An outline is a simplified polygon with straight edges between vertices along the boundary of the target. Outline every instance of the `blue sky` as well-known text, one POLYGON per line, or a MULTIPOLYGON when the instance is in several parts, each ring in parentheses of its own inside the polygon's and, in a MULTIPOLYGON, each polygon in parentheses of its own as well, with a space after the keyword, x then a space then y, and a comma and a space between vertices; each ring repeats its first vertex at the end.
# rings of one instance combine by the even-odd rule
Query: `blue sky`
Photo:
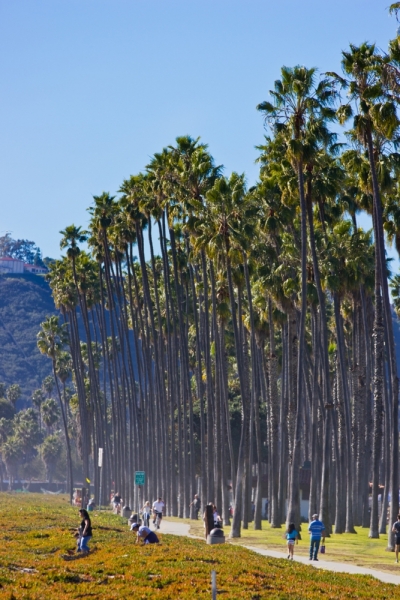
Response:
POLYGON ((123 179, 143 169, 151 155, 174 141, 175 136, 189 134, 207 143, 217 163, 225 165, 225 172, 244 171, 250 184, 257 179, 256 145, 262 143, 264 133, 262 118, 254 106, 267 98, 282 65, 302 64, 322 70, 340 70, 340 53, 350 43, 375 42, 385 50, 398 25, 387 13, 388 0, 280 0, 63 0, 0 0, 0 153, 1 203, 0 236, 9 230, 13 237, 31 239, 41 247, 44 256, 59 257, 59 230, 70 224, 86 226, 92 196, 105 191, 116 193, 123 179))

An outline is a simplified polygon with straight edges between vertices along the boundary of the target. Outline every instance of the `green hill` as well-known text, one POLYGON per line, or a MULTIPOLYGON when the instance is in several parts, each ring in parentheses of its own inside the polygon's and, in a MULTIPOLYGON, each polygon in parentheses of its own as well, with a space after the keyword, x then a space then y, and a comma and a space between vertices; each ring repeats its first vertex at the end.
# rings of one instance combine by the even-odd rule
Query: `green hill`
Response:
POLYGON ((20 385, 22 392, 22 397, 17 406, 21 408, 31 397, 32 391, 40 386, 43 379, 51 373, 51 364, 48 358, 41 355, 36 345, 36 337, 40 327, 40 323, 48 316, 57 313, 51 294, 50 287, 43 277, 29 274, 15 275, 0 276, 0 380, 9 385, 15 383, 20 385))
MULTIPOLYGON (((16 383, 20 385, 22 392, 22 397, 16 406, 21 409, 31 399, 32 391, 38 388, 45 377, 51 373, 51 362, 40 353, 36 345, 37 335, 42 321, 48 316, 59 313, 55 307, 49 286, 43 277, 31 274, 16 274, 14 275, 0 275, 0 381, 4 382, 7 386, 16 383)), ((398 369, 400 373, 400 322, 393 311, 394 333, 396 346, 398 369)))

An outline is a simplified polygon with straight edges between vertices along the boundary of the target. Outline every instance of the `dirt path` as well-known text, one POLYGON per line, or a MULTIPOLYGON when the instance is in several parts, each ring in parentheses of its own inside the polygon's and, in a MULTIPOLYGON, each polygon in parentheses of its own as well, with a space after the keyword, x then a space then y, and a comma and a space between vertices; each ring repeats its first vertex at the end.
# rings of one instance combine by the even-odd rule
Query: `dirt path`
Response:
MULTIPOLYGON (((390 573, 362 567, 354 565, 326 560, 323 556, 319 555, 319 561, 310 561, 305 556, 295 556, 294 560, 314 568, 323 569, 331 571, 352 574, 356 574, 369 575, 385 583, 400 584, 400 575, 395 575, 390 573)), ((163 519, 161 525, 160 532, 176 535, 204 539, 197 536, 190 535, 190 524, 173 522, 163 519)), ((262 549, 252 546, 245 545, 246 548, 261 555, 281 559, 287 560, 287 553, 270 550, 262 549)))

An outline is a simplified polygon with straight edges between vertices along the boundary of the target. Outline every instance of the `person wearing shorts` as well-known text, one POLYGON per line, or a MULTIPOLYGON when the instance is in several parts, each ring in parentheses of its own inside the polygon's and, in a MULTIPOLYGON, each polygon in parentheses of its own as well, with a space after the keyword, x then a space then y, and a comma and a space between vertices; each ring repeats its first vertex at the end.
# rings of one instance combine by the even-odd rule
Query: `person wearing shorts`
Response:
POLYGON ((286 532, 288 554, 287 558, 290 560, 293 560, 294 549, 294 545, 295 543, 298 539, 298 532, 295 528, 295 527, 294 523, 290 523, 288 528, 286 532))
POLYGON ((142 516, 144 524, 144 525, 148 527, 150 522, 150 517, 151 511, 150 502, 148 501, 146 501, 142 509, 142 516))
POLYGON ((137 538, 135 543, 139 543, 141 541, 145 544, 159 543, 159 540, 156 534, 147 527, 145 526, 140 526, 136 523, 131 524, 131 531, 137 533, 137 538))
POLYGON ((115 513, 119 514, 121 510, 121 507, 122 499, 119 493, 117 491, 112 498, 112 503, 114 510, 115 513))
POLYGON ((399 562, 398 557, 400 546, 400 513, 397 517, 397 521, 393 524, 392 531, 395 535, 395 548, 396 558, 395 562, 397 563, 399 562))
POLYGON ((158 515, 159 517, 160 524, 161 522, 165 505, 160 496, 157 501, 154 501, 152 506, 153 512, 153 524, 155 524, 156 518, 158 515))

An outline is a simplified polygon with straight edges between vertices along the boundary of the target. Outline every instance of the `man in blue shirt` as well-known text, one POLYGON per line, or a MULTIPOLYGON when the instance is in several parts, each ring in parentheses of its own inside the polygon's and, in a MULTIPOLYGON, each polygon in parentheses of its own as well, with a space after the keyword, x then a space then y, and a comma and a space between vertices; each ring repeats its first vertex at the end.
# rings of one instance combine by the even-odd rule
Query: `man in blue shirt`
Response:
POLYGON ((318 519, 318 515, 314 514, 312 517, 312 521, 309 526, 308 530, 311 536, 310 539, 310 555, 309 560, 313 560, 318 561, 317 557, 320 544, 322 536, 323 544, 325 541, 325 527, 323 523, 318 519))

